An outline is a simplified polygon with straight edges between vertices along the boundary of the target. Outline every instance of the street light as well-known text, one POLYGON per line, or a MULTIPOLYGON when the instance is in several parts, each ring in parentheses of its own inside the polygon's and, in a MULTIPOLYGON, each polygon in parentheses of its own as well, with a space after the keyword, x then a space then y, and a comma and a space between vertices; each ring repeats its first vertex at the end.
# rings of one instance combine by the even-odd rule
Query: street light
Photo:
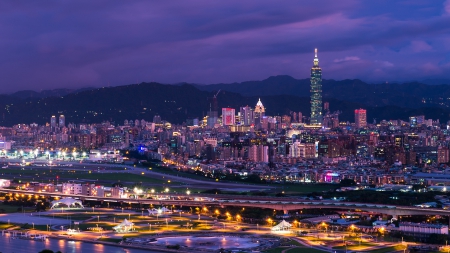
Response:
POLYGON ((188 195, 190 195, 191 191, 190 193, 190 190, 187 190, 186 193, 188 195))
POLYGON ((321 224, 325 229, 327 234, 327 226, 325 222, 321 222, 323 223, 321 224))
POLYGON ((380 231, 382 235, 383 237, 384 235, 384 233, 385 229, 386 228, 382 227, 381 226, 380 231))

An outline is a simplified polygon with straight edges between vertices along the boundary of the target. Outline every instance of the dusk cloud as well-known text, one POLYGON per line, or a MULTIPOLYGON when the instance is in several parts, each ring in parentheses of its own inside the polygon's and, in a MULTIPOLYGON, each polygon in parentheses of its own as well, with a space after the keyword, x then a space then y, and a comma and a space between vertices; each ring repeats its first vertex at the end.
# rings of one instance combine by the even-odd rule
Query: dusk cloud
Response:
POLYGON ((347 56, 347 57, 339 59, 335 59, 334 62, 337 63, 351 61, 359 61, 360 59, 359 57, 355 56, 347 56))
POLYGON ((121 85, 139 82, 154 81, 165 83, 189 82, 196 83, 215 83, 264 79, 271 75, 285 74, 298 78, 308 78, 314 55, 313 51, 317 46, 324 78, 340 79, 357 78, 370 82, 377 82, 389 80, 402 81, 430 78, 450 78, 449 64, 441 64, 450 52, 448 44, 450 40, 450 1, 415 1, 393 2, 344 0, 340 1, 302 1, 288 0, 281 4, 271 1, 211 1, 203 0, 174 2, 166 1, 143 1, 121 2, 80 0, 76 2, 51 1, 42 3, 9 1, 0 3, 0 72, 1 92, 10 92, 21 89, 47 89, 52 88, 121 85))

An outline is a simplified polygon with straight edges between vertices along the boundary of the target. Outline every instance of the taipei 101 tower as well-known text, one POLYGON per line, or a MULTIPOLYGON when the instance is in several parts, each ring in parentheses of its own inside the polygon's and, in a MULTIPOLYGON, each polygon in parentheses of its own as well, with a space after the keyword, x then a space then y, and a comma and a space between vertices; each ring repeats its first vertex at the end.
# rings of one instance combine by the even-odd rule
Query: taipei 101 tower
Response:
POLYGON ((311 98, 311 110, 310 125, 321 125, 323 120, 322 109, 322 71, 319 66, 319 62, 317 52, 317 47, 315 50, 315 56, 313 66, 311 69, 311 78, 310 80, 311 84, 310 88, 311 98))

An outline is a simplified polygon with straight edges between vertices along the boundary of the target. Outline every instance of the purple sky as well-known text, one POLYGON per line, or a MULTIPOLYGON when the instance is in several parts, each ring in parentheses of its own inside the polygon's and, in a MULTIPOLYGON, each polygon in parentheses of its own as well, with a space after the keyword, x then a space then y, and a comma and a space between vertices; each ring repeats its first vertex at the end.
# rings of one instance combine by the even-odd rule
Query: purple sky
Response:
POLYGON ((213 83, 255 80, 261 80, 273 75, 290 75, 296 78, 307 78, 312 64, 314 47, 318 47, 320 63, 325 79, 348 79, 358 78, 370 82, 420 80, 428 78, 450 78, 450 0, 417 1, 413 0, 397 1, 388 0, 366 1, 341 0, 317 1, 284 0, 280 1, 242 0, 213 1, 209 0, 187 1, 126 1, 79 0, 75 1, 0 1, 0 94, 25 89, 74 88, 90 86, 122 85, 139 82, 155 81, 165 83, 189 82, 196 83, 213 83))

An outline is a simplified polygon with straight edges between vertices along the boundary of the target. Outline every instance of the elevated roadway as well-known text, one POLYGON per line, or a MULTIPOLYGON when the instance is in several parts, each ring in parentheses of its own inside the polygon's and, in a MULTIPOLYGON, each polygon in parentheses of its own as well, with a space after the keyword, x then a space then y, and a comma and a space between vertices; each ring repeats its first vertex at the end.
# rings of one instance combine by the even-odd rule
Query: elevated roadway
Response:
POLYGON ((27 195, 36 195, 50 197, 70 197, 86 201, 114 202, 135 204, 148 205, 152 204, 166 206, 166 205, 185 206, 217 206, 224 207, 228 206, 241 207, 254 207, 281 210, 286 213, 290 211, 299 211, 303 209, 316 209, 320 208, 327 209, 358 210, 385 214, 394 216, 413 215, 439 215, 450 216, 450 210, 434 208, 424 208, 408 206, 390 205, 365 203, 347 202, 340 202, 328 200, 302 200, 294 198, 285 198, 250 196, 228 195, 198 194, 187 195, 185 194, 162 194, 154 195, 154 198, 144 199, 131 199, 77 195, 57 193, 27 191, 25 190, 0 189, 0 193, 27 195))

